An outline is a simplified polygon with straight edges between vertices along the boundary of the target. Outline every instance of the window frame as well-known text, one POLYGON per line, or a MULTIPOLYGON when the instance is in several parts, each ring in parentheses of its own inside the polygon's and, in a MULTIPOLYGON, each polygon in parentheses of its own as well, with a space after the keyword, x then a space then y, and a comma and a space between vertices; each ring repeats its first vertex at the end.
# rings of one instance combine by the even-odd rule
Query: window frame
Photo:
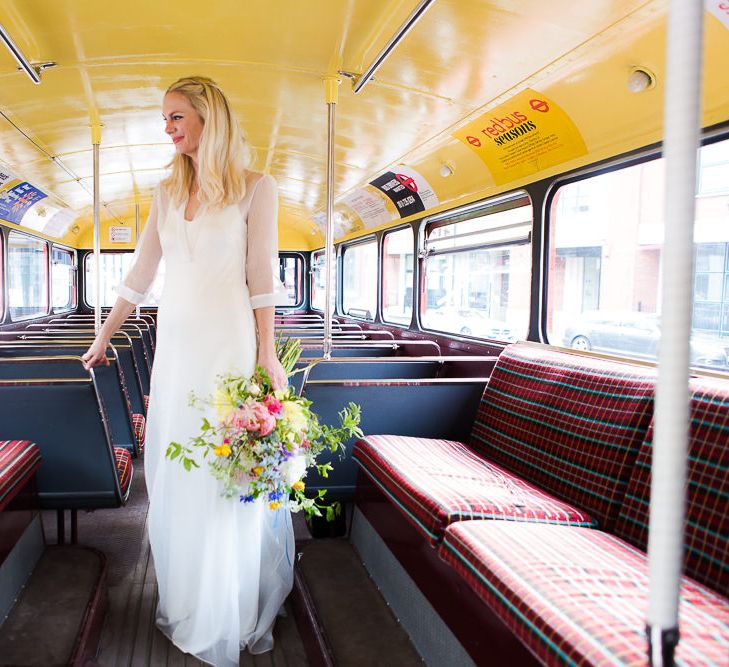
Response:
POLYGON ((293 258, 301 261, 301 284, 297 285, 299 297, 296 303, 294 304, 281 305, 277 304, 275 309, 286 310, 294 310, 301 309, 304 305, 306 301, 306 287, 305 282, 306 268, 307 266, 305 254, 303 252, 293 251, 280 251, 278 255, 279 261, 279 267, 281 259, 286 259, 293 258))
MULTIPOLYGON (((83 285, 83 306, 93 311, 95 307, 89 303, 86 297, 91 283, 87 283, 85 278, 87 274, 87 262, 93 258, 93 250, 90 250, 85 253, 82 260, 83 266, 79 267, 79 271, 83 271, 84 278, 83 285)), ((123 249, 111 250, 101 250, 99 255, 109 255, 113 254, 124 255, 133 255, 135 250, 127 250, 123 249)), ((111 306, 106 305, 102 305, 101 308, 108 308, 113 307, 112 303, 111 306)), ((139 306, 148 308, 151 306, 139 306)))
MULTIPOLYGON (((51 314, 50 261, 50 243, 47 239, 16 229, 9 229, 7 235, 7 266, 9 270, 11 243, 11 236, 14 234, 28 238, 43 244, 44 254, 45 290, 45 310, 41 313, 37 313, 17 318, 13 318, 11 310, 10 299, 7 300, 7 314, 9 322, 14 323, 32 320, 42 318, 51 314)), ((9 271, 5 273, 7 278, 6 283, 8 298, 10 286, 9 283, 9 271)))
POLYGON ((417 280, 418 234, 413 224, 405 224, 383 230, 380 236, 378 252, 379 271, 378 298, 377 306, 379 319, 377 321, 392 327, 400 328, 405 330, 410 329, 413 323, 413 316, 416 310, 416 303, 415 294, 417 290, 417 280), (408 324, 404 324, 395 322, 385 319, 384 308, 384 294, 385 278, 384 274, 385 242, 388 235, 400 232, 407 229, 411 229, 413 244, 412 250, 413 256, 411 269, 412 271, 412 282, 411 286, 413 296, 411 308, 410 321, 408 324))
POLYGON ((369 234, 346 243, 339 246, 339 250, 337 256, 340 260, 338 263, 337 281, 341 288, 339 291, 338 306, 341 310, 341 315, 361 322, 374 323, 381 321, 379 306, 381 295, 380 271, 381 261, 380 251, 381 247, 377 234, 369 234), (372 313, 372 319, 349 314, 345 312, 344 297, 344 279, 345 255, 348 250, 372 243, 375 245, 375 259, 376 263, 375 270, 375 312, 372 313))
POLYGON ((51 243, 50 260, 50 268, 49 275, 50 279, 51 293, 49 298, 51 313, 56 314, 71 312, 75 310, 78 306, 78 253, 75 249, 56 243, 51 243), (70 286, 71 290, 71 305, 66 308, 56 308, 53 304, 52 283, 53 259, 53 251, 55 250, 68 253, 71 257, 71 271, 72 281, 70 286))
MULTIPOLYGON (((533 244, 534 229, 537 219, 533 195, 525 188, 521 188, 460 207, 421 219, 419 233, 417 237, 418 257, 417 265, 418 271, 418 301, 415 315, 418 328, 424 332, 488 344, 494 342, 507 345, 507 341, 490 339, 427 327, 424 322, 424 311, 426 284, 426 260, 441 255, 451 255, 482 250, 533 244), (453 249, 428 250, 428 237, 434 230, 485 215, 492 215, 530 205, 532 209, 531 228, 525 237, 504 240, 491 243, 476 243, 453 249)), ((453 238, 461 238, 483 234, 483 231, 464 233, 453 238)), ((528 311, 534 306, 530 302, 528 311)), ((531 269, 532 275, 535 269, 532 265, 531 269)), ((530 288, 530 301, 533 296, 530 288)), ((527 321, 527 333, 529 325, 527 321)))

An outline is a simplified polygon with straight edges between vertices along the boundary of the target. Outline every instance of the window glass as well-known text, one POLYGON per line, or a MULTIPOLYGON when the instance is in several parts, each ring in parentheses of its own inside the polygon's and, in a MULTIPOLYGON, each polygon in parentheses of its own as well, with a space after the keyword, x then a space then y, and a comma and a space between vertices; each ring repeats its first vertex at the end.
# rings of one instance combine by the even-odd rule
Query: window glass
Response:
POLYGON ((414 257, 413 253, 414 237, 412 227, 385 234, 383 241, 383 308, 382 317, 384 321, 404 325, 409 325, 412 317, 414 257))
POLYGON ((2 322, 4 318, 4 305, 5 307, 4 298, 5 290, 4 279, 3 260, 4 262, 3 244, 4 240, 3 239, 2 233, 0 233, 0 322, 2 322))
POLYGON ((75 284, 73 266, 73 254, 69 251, 54 247, 52 251, 51 274, 51 285, 52 303, 54 311, 59 311, 71 309, 75 306, 75 284))
POLYGON ((325 282, 326 278, 324 260, 324 250, 312 253, 311 260, 311 309, 323 311, 325 308, 325 282))
POLYGON ((48 311, 48 245, 45 241, 16 232, 11 231, 8 237, 8 300, 11 319, 14 321, 46 315, 48 311))
MULTIPOLYGON (((114 289, 120 284, 132 265, 134 254, 129 252, 102 252, 100 257, 101 273, 100 287, 101 291, 101 307, 112 307, 116 301, 117 295, 114 289)), ((85 256, 85 280, 84 295, 86 303, 91 307, 95 307, 95 265, 93 252, 85 256)), ((164 281, 165 268, 163 259, 159 266, 156 278, 153 282, 146 300, 142 302, 139 306, 158 306, 164 281)))
MULTIPOLYGON (((550 342, 570 347, 648 359, 656 359, 660 338, 661 274, 664 234, 664 160, 653 161, 602 174, 560 187, 555 194, 551 208, 547 331, 550 342)), ((693 322, 690 349, 692 365, 727 370, 727 354, 729 346, 729 196, 729 140, 700 149, 700 194, 696 202, 693 322), (724 174, 721 187, 711 186, 716 170, 724 174)))
POLYGON ((342 303, 344 315, 373 320, 376 314, 377 292, 377 244, 374 239, 370 241, 346 247, 343 254, 343 276, 342 303))
POLYGON ((521 194, 494 206, 487 206, 457 222, 435 225, 428 228, 426 233, 424 269, 425 279, 421 320, 425 328, 461 335, 507 342, 526 336, 528 325, 531 257, 530 232, 532 225, 532 207, 527 196, 521 194))
POLYGON ((300 305, 303 300, 303 259, 299 256, 288 255, 279 257, 280 278, 286 290, 286 296, 279 299, 275 305, 285 307, 294 307, 300 305))

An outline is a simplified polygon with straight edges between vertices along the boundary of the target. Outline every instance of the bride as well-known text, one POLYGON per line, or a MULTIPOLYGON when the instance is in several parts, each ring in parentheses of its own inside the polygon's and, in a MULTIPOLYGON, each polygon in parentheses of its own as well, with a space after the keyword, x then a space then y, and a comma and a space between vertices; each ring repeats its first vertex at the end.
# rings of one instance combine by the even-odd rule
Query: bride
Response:
POLYGON ((117 301, 83 360, 88 369, 103 362, 112 335, 147 294, 162 256, 167 270, 158 312, 157 339, 147 420, 145 474, 149 499, 148 530, 159 590, 156 625, 180 649, 218 667, 237 666, 242 648, 257 654, 272 649, 272 628, 278 611, 292 586, 293 534, 288 510, 270 511, 263 499, 246 504, 220 497, 220 486, 203 464, 189 472, 164 457, 170 441, 185 443, 199 432, 203 416, 215 422, 214 408, 209 414, 189 406, 190 391, 202 398, 213 394, 218 374, 251 375, 257 363, 265 369, 277 388, 284 388, 288 381, 274 351, 274 299, 277 282, 277 197, 274 179, 248 170, 249 149, 226 97, 215 81, 198 76, 179 79, 168 88, 162 105, 165 130, 176 147, 170 174, 156 189, 147 223, 139 240, 132 267, 117 291, 117 301))

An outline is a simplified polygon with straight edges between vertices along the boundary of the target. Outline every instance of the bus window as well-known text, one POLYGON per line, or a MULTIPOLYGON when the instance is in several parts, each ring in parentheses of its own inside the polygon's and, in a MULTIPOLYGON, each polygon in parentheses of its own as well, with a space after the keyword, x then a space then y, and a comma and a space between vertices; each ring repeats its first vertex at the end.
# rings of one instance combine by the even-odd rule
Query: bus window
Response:
POLYGON ((343 276, 342 297, 343 311, 345 315, 371 320, 375 318, 377 299, 377 244, 375 240, 371 240, 345 247, 343 253, 343 276))
POLYGON ((324 251, 320 250, 311 254, 311 309, 316 310, 323 311, 325 307, 325 281, 326 277, 324 267, 324 251))
MULTIPOLYGON (((547 334, 550 342, 578 349, 599 351, 652 360, 656 358, 660 339, 661 269, 664 227, 664 166, 662 158, 563 185, 556 191, 551 207, 547 334)), ((690 349, 692 365, 728 370, 727 355, 729 348, 729 140, 701 148, 694 237, 695 241, 693 327, 690 349)))
POLYGON ((414 237, 412 227, 402 229, 385 234, 383 241, 382 316, 383 321, 406 326, 410 324, 412 316, 413 292, 413 255, 414 237))
POLYGON ((527 195, 519 194, 482 207, 468 215, 463 215, 429 224, 426 230, 424 270, 424 290, 420 320, 425 328, 449 333, 507 342, 526 336, 529 315, 530 285, 532 207, 527 195))
MULTIPOLYGON (((114 289, 120 284, 132 265, 134 253, 105 252, 100 255, 101 272, 101 307, 110 307, 114 305, 117 295, 114 289)), ((84 298, 89 307, 95 307, 95 266, 93 253, 88 253, 85 258, 85 279, 84 298)), ((150 289, 147 298, 139 306, 158 306, 164 279, 164 259, 159 264, 157 275, 150 289)))
POLYGON ((52 304, 54 312, 60 312, 73 309, 76 305, 75 300, 74 258, 72 252, 64 249, 53 247, 52 251, 51 274, 51 284, 52 304))
POLYGON ((48 242, 11 230, 8 237, 8 301, 11 319, 15 321, 46 315, 49 307, 48 292, 48 242))
POLYGON ((286 291, 286 297, 282 296, 276 305, 282 307, 297 307, 303 305, 303 258, 299 255, 281 255, 279 259, 280 278, 286 291))

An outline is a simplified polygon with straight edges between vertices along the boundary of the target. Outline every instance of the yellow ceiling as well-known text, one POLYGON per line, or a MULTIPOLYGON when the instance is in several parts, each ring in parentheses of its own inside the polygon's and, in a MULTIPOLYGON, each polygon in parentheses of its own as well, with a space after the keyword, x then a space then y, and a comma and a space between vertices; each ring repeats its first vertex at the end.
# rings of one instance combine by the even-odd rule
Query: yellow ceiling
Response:
MULTIPOLYGON (((64 239, 79 248, 92 245, 89 228, 92 182, 91 126, 101 124, 101 191, 105 224, 133 224, 135 202, 146 212, 151 193, 172 154, 159 110, 164 89, 176 78, 193 73, 211 76, 226 90, 255 149, 255 168, 273 174, 280 186, 282 247, 315 248, 322 241, 312 217, 324 209, 326 162, 326 110, 322 78, 341 70, 360 73, 415 7, 418 0, 176 0, 127 0, 118 3, 95 0, 2 0, 0 22, 32 62, 56 61, 57 67, 44 71, 42 84, 35 87, 0 46, 0 166, 12 170, 76 212, 79 230, 64 239)), ((340 85, 335 156, 335 196, 340 199, 398 162, 415 166, 434 187, 442 205, 484 193, 495 185, 483 163, 450 133, 526 86, 557 98, 583 132, 591 156, 615 149, 609 140, 616 97, 608 87, 601 111, 596 97, 603 83, 620 90, 630 113, 656 116, 660 88, 638 101, 625 91, 625 78, 640 57, 662 70, 665 2, 656 0, 549 0, 437 0, 363 91, 355 96, 347 79, 340 85), (444 160, 455 162, 457 178, 444 181, 437 171, 444 160)), ((707 39, 726 43, 729 33, 712 17, 707 39)), ((714 110, 714 122, 728 119, 726 95, 714 110)), ((635 134, 637 143, 661 129, 655 121, 635 134)), ((719 79, 708 78, 718 100, 728 87, 719 79)), ((717 73, 727 48, 718 46, 717 73)), ((621 131, 627 122, 614 119, 621 131)))

